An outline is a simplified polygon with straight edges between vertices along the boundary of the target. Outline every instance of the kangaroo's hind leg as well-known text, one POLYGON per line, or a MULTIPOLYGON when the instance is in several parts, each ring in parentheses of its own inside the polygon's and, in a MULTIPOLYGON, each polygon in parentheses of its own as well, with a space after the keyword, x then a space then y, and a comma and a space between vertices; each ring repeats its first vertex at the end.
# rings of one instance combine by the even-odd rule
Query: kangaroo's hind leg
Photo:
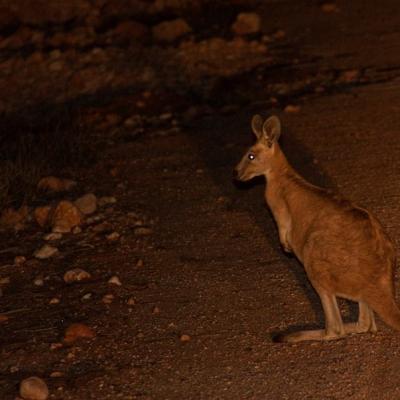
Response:
POLYGON ((373 332, 377 332, 377 328, 375 323, 375 319, 373 310, 368 306, 368 304, 362 301, 359 301, 359 314, 358 321, 354 323, 346 323, 344 326, 346 333, 358 333, 373 332))
POLYGON ((318 295, 319 293, 325 316, 325 329, 315 330, 304 330, 281 335, 275 338, 275 341, 282 342, 295 342, 311 340, 332 340, 341 338, 346 334, 335 295, 324 290, 316 288, 318 295))

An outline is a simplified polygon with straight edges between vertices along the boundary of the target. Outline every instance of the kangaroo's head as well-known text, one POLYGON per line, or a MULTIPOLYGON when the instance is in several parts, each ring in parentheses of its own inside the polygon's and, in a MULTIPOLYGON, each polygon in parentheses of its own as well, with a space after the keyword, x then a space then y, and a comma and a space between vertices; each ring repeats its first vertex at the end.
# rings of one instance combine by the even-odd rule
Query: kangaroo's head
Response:
POLYGON ((278 117, 272 116, 265 120, 259 115, 255 115, 252 119, 251 124, 252 129, 257 139, 256 143, 248 150, 236 167, 234 172, 237 179, 241 181, 247 181, 259 175, 265 175, 272 165, 273 160, 276 153, 276 144, 279 138, 281 130, 281 126, 278 117))

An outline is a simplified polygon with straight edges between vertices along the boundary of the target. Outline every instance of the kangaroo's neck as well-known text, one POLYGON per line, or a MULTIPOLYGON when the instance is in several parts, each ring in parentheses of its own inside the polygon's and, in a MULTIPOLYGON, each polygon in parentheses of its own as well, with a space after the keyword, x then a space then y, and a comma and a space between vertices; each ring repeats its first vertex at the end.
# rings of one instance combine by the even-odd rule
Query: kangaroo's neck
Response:
POLYGON ((275 144, 275 153, 273 158, 270 163, 269 168, 265 171, 265 175, 267 183, 265 197, 268 204, 276 218, 279 219, 279 214, 275 211, 281 211, 286 208, 291 213, 291 203, 294 199, 292 194, 302 192, 303 188, 309 185, 293 168, 289 163, 278 144, 275 144))
POLYGON ((275 186, 285 184, 287 180, 293 177, 297 177, 298 179, 302 179, 299 174, 295 171, 289 163, 286 157, 276 142, 274 150, 274 156, 271 161, 269 168, 265 172, 265 176, 269 186, 275 186))

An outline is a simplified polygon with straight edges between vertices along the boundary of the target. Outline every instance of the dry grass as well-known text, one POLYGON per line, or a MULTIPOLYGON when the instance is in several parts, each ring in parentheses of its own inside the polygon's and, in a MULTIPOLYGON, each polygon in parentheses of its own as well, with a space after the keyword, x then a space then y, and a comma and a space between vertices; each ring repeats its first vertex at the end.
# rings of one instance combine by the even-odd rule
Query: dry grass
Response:
POLYGON ((48 174, 66 174, 89 159, 89 149, 87 137, 80 127, 79 122, 79 116, 66 107, 54 109, 44 107, 26 113, 22 116, 18 115, 7 115, 0 118, 0 210, 7 206, 17 206, 35 199, 36 184, 41 177, 48 174))

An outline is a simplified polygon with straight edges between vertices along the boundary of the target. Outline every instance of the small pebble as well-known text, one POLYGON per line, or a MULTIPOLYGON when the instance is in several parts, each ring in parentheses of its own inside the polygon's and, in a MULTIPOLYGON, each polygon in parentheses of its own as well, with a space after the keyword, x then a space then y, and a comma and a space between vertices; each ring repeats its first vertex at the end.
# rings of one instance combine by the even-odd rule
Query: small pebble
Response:
POLYGON ((143 268, 144 264, 143 260, 141 259, 139 259, 136 264, 136 267, 139 268, 143 268))
POLYGON ((152 314, 159 314, 160 312, 160 311, 159 307, 155 306, 152 311, 152 314))
POLYGON ((56 232, 52 232, 47 234, 42 238, 46 241, 51 241, 60 240, 62 237, 63 236, 62 233, 56 232))
POLYGON ((63 344, 58 342, 56 343, 51 343, 50 348, 50 350, 57 350, 63 347, 63 344))
POLYGON ((63 377, 65 374, 63 372, 59 371, 53 371, 50 375, 51 378, 56 378, 63 377))
POLYGON ((150 228, 141 226, 137 226, 134 231, 135 235, 140 236, 147 236, 152 234, 153 232, 154 231, 150 228))
POLYGON ((39 278, 36 278, 33 282, 34 285, 40 287, 44 286, 44 280, 42 278, 38 277, 39 278))
POLYGON ((131 297, 131 298, 128 299, 127 302, 128 305, 132 306, 136 304, 136 300, 135 299, 131 297))
POLYGON ((301 108, 300 106, 294 105, 288 104, 290 105, 288 105, 284 108, 284 112, 289 113, 296 113, 300 112, 301 108))
POLYGON ((192 339, 191 338, 190 336, 186 334, 182 334, 180 337, 180 341, 183 342, 188 342, 192 339))
POLYGON ((87 339, 91 339, 95 337, 95 333, 94 332, 91 328, 84 324, 80 323, 72 323, 66 330, 64 338, 64 343, 65 341, 68 345, 74 342, 79 339, 83 338, 87 339))
POLYGON ((338 6, 334 3, 332 2, 328 2, 321 5, 321 10, 326 13, 331 13, 338 12, 339 10, 338 6))
POLYGON ((109 285, 110 284, 113 284, 118 286, 122 286, 122 284, 119 278, 117 277, 119 276, 114 276, 112 277, 108 280, 109 285))
POLYGON ((55 297, 56 298, 52 298, 49 302, 49 304, 58 304, 60 303, 60 299, 55 297))
POLYGON ((115 241, 119 239, 120 238, 120 234, 117 232, 112 232, 112 233, 106 236, 106 239, 110 241, 115 241))
POLYGON ((164 113, 160 115, 159 114, 159 119, 163 121, 170 120, 172 117, 173 116, 172 113, 164 113))
POLYGON ((76 268, 68 271, 64 274, 63 278, 66 283, 70 283, 88 280, 91 278, 91 274, 88 272, 80 268, 76 268))
POLYGON ((4 314, 0 314, 0 323, 3 323, 8 321, 9 319, 9 317, 8 316, 4 314))
POLYGON ((39 259, 46 259, 51 257, 57 254, 58 253, 58 249, 55 247, 46 244, 39 249, 35 251, 34 256, 35 257, 39 259))
POLYGON ((111 196, 106 196, 99 198, 98 202, 98 206, 101 207, 106 206, 104 205, 114 204, 118 201, 117 200, 115 197, 111 196))
POLYGON ((92 293, 86 293, 86 294, 82 296, 81 300, 84 301, 90 300, 92 296, 92 293))
POLYGON ((0 278, 0 285, 5 285, 10 283, 10 278, 8 277, 3 277, 5 278, 0 278))
POLYGON ((26 262, 26 258, 23 256, 16 256, 14 259, 14 264, 17 265, 21 265, 25 263, 26 262))
POLYGON ((107 294, 103 296, 102 301, 105 304, 110 304, 112 303, 114 299, 114 295, 112 294, 107 294))

